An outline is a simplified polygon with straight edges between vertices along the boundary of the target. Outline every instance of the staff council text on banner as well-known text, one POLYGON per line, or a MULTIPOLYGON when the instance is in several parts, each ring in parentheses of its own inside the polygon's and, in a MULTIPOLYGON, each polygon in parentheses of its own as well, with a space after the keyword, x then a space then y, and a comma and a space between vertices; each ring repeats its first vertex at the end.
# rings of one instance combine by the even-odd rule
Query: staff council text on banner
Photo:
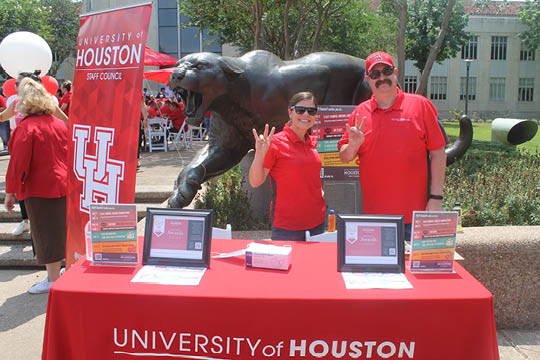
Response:
POLYGON ((71 136, 68 153, 69 164, 73 170, 69 175, 68 179, 66 263, 69 265, 85 253, 84 228, 89 219, 89 204, 94 203, 134 203, 138 137, 142 90, 142 77, 144 65, 144 52, 151 12, 151 3, 141 5, 81 16, 77 47, 73 95, 70 110, 69 128, 71 136))
POLYGON ((315 125, 312 130, 312 134, 317 138, 318 142, 317 149, 322 160, 321 178, 323 181, 328 180, 358 180, 359 174, 357 158, 349 163, 344 163, 340 160, 337 146, 338 142, 345 132, 348 119, 350 115, 357 106, 347 105, 324 105, 318 107, 318 115, 315 125))

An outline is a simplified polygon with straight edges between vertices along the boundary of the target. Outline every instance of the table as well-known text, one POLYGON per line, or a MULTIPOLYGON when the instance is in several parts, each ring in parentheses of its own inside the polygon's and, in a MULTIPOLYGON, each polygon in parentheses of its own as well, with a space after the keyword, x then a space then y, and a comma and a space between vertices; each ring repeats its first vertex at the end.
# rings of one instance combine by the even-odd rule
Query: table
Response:
MULTIPOLYGON (((415 289, 401 290, 347 290, 337 267, 336 243, 291 243, 292 247, 292 267, 287 271, 245 268, 244 258, 213 259, 198 287, 133 283, 129 282, 139 268, 89 267, 89 262, 82 258, 53 285, 49 294, 42 359, 173 359, 385 359, 459 359, 490 360, 499 359, 491 293, 457 263, 455 274, 412 274, 407 270, 406 275, 415 289)), ((251 241, 239 240, 213 240, 212 251, 227 252, 244 248, 251 241)))

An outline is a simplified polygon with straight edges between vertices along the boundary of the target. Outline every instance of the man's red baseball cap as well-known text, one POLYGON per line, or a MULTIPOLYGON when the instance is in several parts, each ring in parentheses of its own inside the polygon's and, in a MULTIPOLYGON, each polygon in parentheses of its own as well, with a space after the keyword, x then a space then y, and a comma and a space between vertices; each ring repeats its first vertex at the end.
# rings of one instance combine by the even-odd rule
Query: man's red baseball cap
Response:
POLYGON ((380 63, 385 64, 392 67, 395 67, 393 60, 390 54, 389 54, 385 52, 378 51, 369 55, 366 59, 366 72, 370 72, 375 65, 380 63))

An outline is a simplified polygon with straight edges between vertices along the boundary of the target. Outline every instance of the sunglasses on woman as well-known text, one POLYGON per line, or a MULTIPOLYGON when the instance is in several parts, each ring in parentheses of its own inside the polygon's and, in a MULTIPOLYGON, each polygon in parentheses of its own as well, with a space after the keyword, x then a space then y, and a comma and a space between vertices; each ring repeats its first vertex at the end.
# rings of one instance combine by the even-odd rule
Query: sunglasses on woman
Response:
POLYGON ((394 72, 394 67, 386 67, 382 70, 375 70, 368 73, 368 75, 372 80, 376 80, 377 79, 382 75, 389 76, 393 74, 394 72))
POLYGON ((296 113, 300 115, 305 113, 307 111, 308 114, 312 116, 317 114, 317 108, 313 107, 295 106, 297 105, 289 107, 291 110, 294 109, 296 113))

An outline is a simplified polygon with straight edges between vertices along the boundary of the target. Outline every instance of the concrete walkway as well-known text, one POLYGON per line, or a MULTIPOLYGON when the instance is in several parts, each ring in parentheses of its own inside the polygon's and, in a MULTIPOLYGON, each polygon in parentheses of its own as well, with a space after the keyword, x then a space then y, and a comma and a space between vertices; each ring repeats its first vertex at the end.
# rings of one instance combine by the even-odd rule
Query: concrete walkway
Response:
MULTIPOLYGON (((36 360, 41 358, 41 354, 47 303, 47 295, 29 295, 26 290, 35 283, 44 280, 47 272, 41 270, 7 269, 0 269, 0 359, 13 360, 36 360)), ((189 163, 198 149, 202 147, 204 143, 194 142, 194 150, 182 151, 142 153, 142 166, 137 175, 137 192, 152 191, 172 191, 172 185, 180 169, 189 163)), ((500 357, 503 360, 540 360, 540 329, 535 330, 501 330, 497 331, 500 357)), ((269 232, 233 232, 233 238, 260 239, 269 238, 269 232)), ((0 157, 0 190, 5 189, 4 178, 8 157, 0 157)), ((475 360, 473 359, 458 359, 462 360, 475 360)))

